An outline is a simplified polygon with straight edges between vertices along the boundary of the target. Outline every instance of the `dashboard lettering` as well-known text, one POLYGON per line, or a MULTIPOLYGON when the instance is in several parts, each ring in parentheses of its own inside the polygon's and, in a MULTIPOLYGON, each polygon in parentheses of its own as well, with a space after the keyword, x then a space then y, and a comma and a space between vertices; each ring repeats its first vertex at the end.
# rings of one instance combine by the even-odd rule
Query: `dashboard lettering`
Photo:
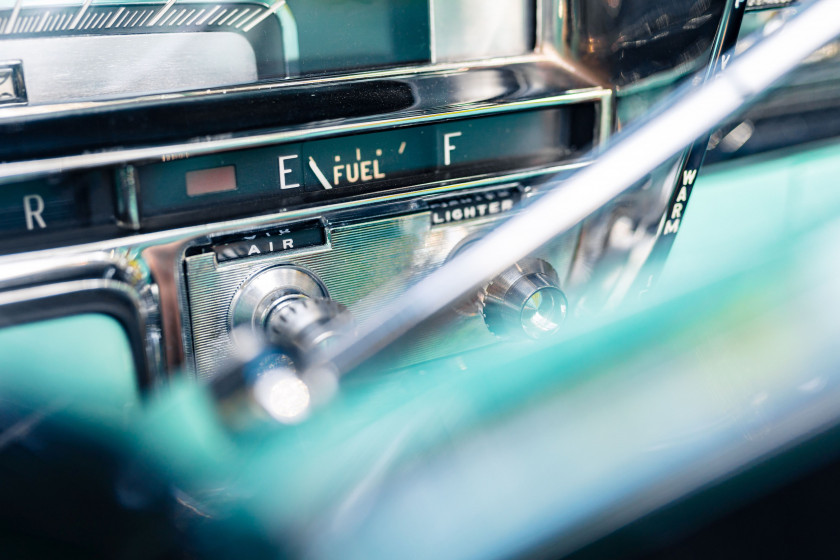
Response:
POLYGON ((210 248, 216 254, 217 262, 223 262, 258 255, 267 255, 321 245, 326 242, 326 235, 323 225, 319 223, 309 223, 245 235, 240 234, 226 237, 210 248))
POLYGON ((455 132, 451 133, 444 133, 444 164, 448 167, 451 163, 451 153, 456 149, 455 145, 451 143, 451 139, 462 135, 462 132, 455 132))
POLYGON ((287 156, 279 156, 280 182, 280 189, 289 189, 301 187, 299 183, 286 183, 286 175, 292 172, 292 169, 287 168, 285 164, 286 160, 295 159, 299 156, 295 155, 291 155, 287 156))
POLYGON ((480 193, 473 195, 459 197, 430 204, 432 226, 495 215, 512 210, 519 199, 519 192, 515 190, 506 190, 493 193, 480 193))
POLYGON ((343 164, 339 155, 334 156, 337 164, 333 166, 333 185, 338 186, 343 178, 348 183, 353 184, 361 181, 362 183, 386 178, 386 174, 380 171, 380 163, 379 156, 383 155, 381 149, 376 150, 376 158, 369 160, 361 160, 361 150, 356 147, 356 162, 343 164))
POLYGON ((23 204, 27 230, 31 231, 35 229, 36 223, 39 229, 46 229, 47 226, 42 216, 45 206, 44 199, 39 195, 35 194, 23 196, 23 204))

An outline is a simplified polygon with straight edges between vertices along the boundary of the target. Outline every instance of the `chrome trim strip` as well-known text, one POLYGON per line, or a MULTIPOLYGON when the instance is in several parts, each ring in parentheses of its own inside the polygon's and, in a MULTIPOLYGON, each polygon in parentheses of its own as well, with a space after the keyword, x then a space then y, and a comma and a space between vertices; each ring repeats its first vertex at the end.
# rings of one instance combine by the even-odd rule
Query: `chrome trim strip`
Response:
POLYGON ((147 292, 138 291, 135 286, 118 280, 103 278, 86 278, 22 288, 0 293, 1 326, 6 327, 37 321, 55 319, 83 313, 102 313, 113 317, 120 322, 131 345, 139 386, 144 389, 164 377, 162 349, 159 343, 160 330, 156 323, 157 311, 147 292), (88 295, 88 301, 79 302, 79 297, 88 295))
POLYGON ((782 9, 794 6, 798 3, 798 0, 747 0, 746 10, 749 12, 756 11, 776 9, 782 9))
MULTIPOLYGON (((466 61, 435 64, 408 65, 392 68, 317 77, 298 78, 276 82, 206 89, 197 91, 178 92, 112 100, 75 102, 52 105, 12 107, 0 109, 0 119, 11 119, 41 115, 53 115, 115 107, 132 106, 148 102, 171 101, 181 99, 192 99, 218 95, 267 91, 284 88, 339 83, 362 80, 394 78, 408 78, 430 74, 491 68, 498 66, 532 63, 545 63, 558 65, 558 60, 549 56, 535 53, 521 56, 496 58, 477 61, 466 61)), ((562 65, 563 70, 568 70, 568 66, 562 65)))
POLYGON ((140 229, 139 196, 139 183, 137 170, 134 166, 128 165, 117 170, 116 184, 117 190, 116 194, 117 206, 117 225, 123 228, 136 231, 140 229))
POLYGON ((40 263, 46 268, 56 268, 54 258, 69 255, 122 249, 141 248, 189 240, 212 234, 219 235, 260 228, 272 224, 280 225, 287 222, 320 217, 325 214, 388 203, 504 183, 509 183, 577 169, 590 165, 588 159, 561 165, 503 175, 496 175, 449 184, 431 183, 417 186, 417 188, 407 192, 395 193, 358 200, 339 202, 332 204, 284 211, 272 214, 242 218, 130 236, 83 244, 0 256, 0 265, 30 261, 52 261, 40 263))
POLYGON ((814 0, 807 9, 787 22, 783 32, 777 31, 761 40, 711 80, 692 90, 690 84, 667 97, 646 120, 620 134, 594 163, 533 202, 441 267, 419 281, 395 300, 382 303, 377 313, 354 334, 325 350, 301 376, 313 388, 312 380, 327 374, 337 378, 358 366, 416 326, 514 263, 575 226, 614 199, 651 171, 671 158, 722 121, 754 101, 760 94, 801 63, 805 58, 840 34, 840 21, 835 16, 837 0, 814 0))
MULTIPOLYGON (((30 281, 35 273, 47 275, 45 282, 55 282, 69 269, 101 261, 132 264, 129 268, 136 277, 133 290, 153 298, 154 323, 147 330, 146 346, 152 350, 165 350, 165 355, 156 355, 156 374, 171 373, 184 365, 184 357, 192 354, 192 335, 182 263, 184 253, 188 247, 212 235, 244 231, 287 222, 321 217, 326 214, 398 202, 462 190, 513 182, 580 168, 589 164, 589 160, 579 160, 549 167, 526 169, 504 175, 466 177, 453 182, 424 183, 404 192, 374 195, 369 198, 337 202, 322 206, 280 211, 270 215, 256 216, 125 237, 92 243, 0 256, 0 271, 20 279, 22 275, 30 281)), ((474 103, 427 114, 412 114, 369 122, 334 125, 312 130, 290 130, 248 138, 223 139, 206 144, 182 144, 175 147, 157 147, 132 151, 148 158, 170 156, 169 149, 180 149, 189 153, 206 153, 336 134, 374 130, 398 125, 421 124, 457 117, 470 117, 521 110, 545 108, 584 101, 598 102, 600 125, 595 134, 597 143, 602 144, 612 131, 612 90, 592 87, 538 99, 491 104, 474 103)), ((104 165, 103 161, 123 161, 125 152, 78 156, 87 168, 104 165)), ((126 201, 123 218, 127 226, 134 224, 136 199, 126 201)), ((52 164, 49 169, 65 171, 75 158, 56 158, 45 162, 52 164)), ((7 166, 0 166, 0 176, 14 177, 7 166)), ((32 167, 40 162, 19 162, 32 167)), ((0 290, 4 278, 0 273, 0 290)))
MULTIPOLYGON (((51 253, 50 258, 41 260, 24 260, 13 265, 0 268, 0 292, 34 285, 68 281, 71 278, 108 278, 130 283, 141 283, 144 279, 137 269, 129 268, 127 260, 109 251, 90 250, 83 255, 72 253, 51 253)), ((10 261, 16 255, 10 255, 5 258, 10 261)))
POLYGON ((597 87, 574 90, 559 95, 539 99, 489 105, 467 106, 434 114, 406 116, 376 120, 369 122, 331 125, 315 129, 296 129, 244 137, 220 139, 199 143, 185 143, 123 150, 0 164, 0 181, 7 182, 52 173, 148 160, 181 158, 303 139, 312 139, 330 135, 378 130, 384 128, 405 125, 436 122, 445 119, 493 114, 523 109, 533 109, 585 101, 603 101, 611 96, 611 91, 597 87))

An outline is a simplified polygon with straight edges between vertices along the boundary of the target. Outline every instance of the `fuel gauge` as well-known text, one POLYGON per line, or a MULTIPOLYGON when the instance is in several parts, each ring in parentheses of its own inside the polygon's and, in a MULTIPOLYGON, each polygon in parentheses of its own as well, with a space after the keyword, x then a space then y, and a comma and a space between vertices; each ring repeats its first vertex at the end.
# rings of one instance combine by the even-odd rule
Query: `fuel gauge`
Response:
POLYGON ((328 190, 352 187, 364 187, 383 183, 398 184, 404 180, 434 170, 437 158, 435 150, 434 131, 427 127, 399 129, 392 131, 304 143, 302 150, 304 158, 307 190, 328 190))

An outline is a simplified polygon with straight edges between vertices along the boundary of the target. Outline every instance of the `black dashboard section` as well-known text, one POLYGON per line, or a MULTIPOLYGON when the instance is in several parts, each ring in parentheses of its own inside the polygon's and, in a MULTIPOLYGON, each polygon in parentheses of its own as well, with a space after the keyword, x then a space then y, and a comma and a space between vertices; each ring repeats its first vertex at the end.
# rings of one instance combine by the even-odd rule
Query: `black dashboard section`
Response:
POLYGON ((48 177, 2 186, 0 195, 0 254, 16 252, 39 248, 45 245, 64 245, 96 240, 116 236, 122 233, 116 224, 114 190, 110 175, 102 171, 95 171, 48 177))
POLYGON ((187 214, 203 209, 200 219, 230 217, 253 202, 273 201, 273 205, 286 208, 314 203, 326 203, 361 195, 386 192, 397 188, 426 183, 448 181, 565 162, 580 156, 594 143, 597 124, 597 110, 594 102, 584 102, 564 106, 499 114, 330 138, 234 151, 137 167, 141 221, 187 214))
POLYGON ((699 65, 706 62, 701 58, 713 43, 718 24, 725 8, 726 0, 704 0, 696 2, 685 2, 677 0, 665 0, 654 2, 590 2, 583 0, 574 0, 571 4, 580 34, 589 40, 573 46, 590 70, 597 68, 612 77, 617 86, 627 85, 673 68, 699 65))
POLYGON ((0 160, 9 161, 65 155, 69 152, 93 151, 177 141, 243 131, 303 125, 313 122, 344 118, 357 118, 409 109, 416 101, 410 85, 396 80, 372 80, 360 82, 298 87, 268 88, 258 91, 239 91, 113 106, 104 106, 88 112, 28 117, 0 121, 0 135, 5 139, 0 145, 0 160))

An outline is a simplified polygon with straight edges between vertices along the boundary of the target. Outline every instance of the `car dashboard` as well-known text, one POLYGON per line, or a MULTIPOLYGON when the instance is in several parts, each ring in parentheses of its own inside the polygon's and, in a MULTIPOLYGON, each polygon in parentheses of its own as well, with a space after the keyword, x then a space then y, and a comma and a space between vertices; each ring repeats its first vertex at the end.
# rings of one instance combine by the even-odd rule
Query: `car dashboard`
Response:
MULTIPOLYGON (((96 466, 77 482, 123 522, 107 540, 32 510, 8 520, 9 535, 33 534, 104 556, 126 556, 138 510, 148 511, 164 545, 145 547, 143 555, 228 556, 238 550, 273 557, 494 557, 569 553, 682 494, 665 492, 630 516, 608 507, 612 457, 591 455, 599 477, 580 479, 581 497, 547 483, 545 498, 513 475, 486 507, 508 520, 479 515, 496 534, 466 520, 483 508, 478 488, 521 467, 511 456, 563 464, 568 454, 551 455, 547 434, 532 436, 535 414, 572 429, 551 432, 570 445, 605 428, 581 403, 598 403, 595 394, 568 381, 594 369, 628 393, 647 400, 656 385, 681 392, 654 361, 637 387, 608 373, 645 362, 638 349, 680 347, 662 328, 673 317, 656 309, 638 320, 648 339, 627 325, 628 312, 656 299, 665 264, 685 224, 684 214, 706 157, 725 170, 739 159, 837 136, 822 113, 796 138, 779 132, 781 122, 810 113, 814 84, 825 84, 823 102, 833 108, 829 73, 837 54, 825 50, 750 112, 706 126, 638 174, 619 165, 603 172, 604 184, 628 182, 587 212, 563 206, 531 224, 535 235, 505 235, 505 228, 566 189, 623 143, 647 148, 633 137, 693 91, 713 84, 754 39, 743 40, 751 29, 781 27, 799 11, 793 2, 536 0, 279 0, 275 2, 35 2, 8 0, 0 6, 0 360, 11 424, 71 398, 46 439, 76 441, 42 464, 96 466), (573 510, 595 516, 601 500, 617 518, 607 529, 571 537, 573 510), (497 263, 450 273, 481 251, 500 255, 497 263), (493 435, 511 447, 502 457, 481 451, 493 435), (460 494, 444 512, 423 509, 415 490, 437 506, 460 494), (558 408, 547 408, 537 396, 552 395, 558 408), (481 457, 498 461, 484 472, 481 457)), ((48 469, 21 486, 35 504, 66 502, 65 490, 30 491, 62 478, 48 469)), ((694 455, 707 441, 683 453, 636 465, 636 482, 694 455)), ((95 522, 111 515, 103 505, 80 516, 95 522)), ((730 471, 709 467, 706 480, 730 471)), ((670 365, 689 371, 692 364, 674 359, 670 365)))

